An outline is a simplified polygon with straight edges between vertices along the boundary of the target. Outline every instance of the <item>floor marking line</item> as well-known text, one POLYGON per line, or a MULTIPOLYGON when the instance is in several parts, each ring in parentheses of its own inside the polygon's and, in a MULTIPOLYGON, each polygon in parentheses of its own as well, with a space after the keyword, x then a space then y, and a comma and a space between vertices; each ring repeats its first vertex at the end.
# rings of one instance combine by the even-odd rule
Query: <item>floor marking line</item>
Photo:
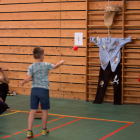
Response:
POLYGON ((118 132, 132 124, 133 123, 128 123, 128 124, 118 129, 104 137, 98 140, 104 140, 109 137, 118 132))
MULTIPOLYGON (((24 129, 24 130, 17 132, 13 133, 13 134, 2 137, 0 139, 4 139, 10 137, 14 135, 16 135, 28 130, 29 129, 24 129)), ((53 122, 62 118, 65 118, 63 117, 59 117, 59 118, 51 120, 48 122, 47 123, 53 122)), ((32 127, 35 128, 41 126, 43 124, 40 124, 38 125, 32 127)))
POLYGON ((42 126, 40 124, 35 126, 34 125, 34 129, 36 127, 42 126))
POLYGON ((1 139, 7 138, 11 136, 12 135, 8 135, 8 136, 1 137, 1 139))
MULTIPOLYGON (((122 121, 116 120, 110 120, 106 119, 92 118, 84 117, 74 116, 64 115, 66 118, 67 117, 75 118, 88 119, 93 120, 106 121, 114 122, 127 123, 135 123, 133 122, 122 121)), ((63 115, 58 114, 50 114, 50 113, 47 115, 59 116, 64 116, 63 115)))
POLYGON ((20 131, 15 133, 12 135, 16 135, 22 133, 22 131, 20 131))
POLYGON ((17 111, 14 112, 1 115, 0 116, 4 116, 14 114, 19 112, 17 111))
MULTIPOLYGON (((54 130, 62 127, 75 122, 81 120, 80 118, 75 120, 64 124, 51 129, 48 131, 53 131, 54 130)), ((24 139, 24 140, 28 140, 39 136, 43 134, 42 133, 38 133, 40 134, 35 135, 31 138, 24 139)))
POLYGON ((10 111, 16 111, 24 113, 31 113, 29 111, 25 111, 17 110, 7 110, 10 111))
MULTIPOLYGON (((105 121, 115 122, 126 123, 135 123, 133 122, 124 121, 114 120, 103 119, 95 118, 82 117, 76 116, 62 115, 58 114, 54 114, 48 113, 48 115, 59 116, 60 116, 64 117, 62 116, 67 117, 75 118, 88 119, 94 120, 105 121)), ((8 110, 11 111, 17 111, 25 113, 31 113, 27 111, 13 110, 8 110)))

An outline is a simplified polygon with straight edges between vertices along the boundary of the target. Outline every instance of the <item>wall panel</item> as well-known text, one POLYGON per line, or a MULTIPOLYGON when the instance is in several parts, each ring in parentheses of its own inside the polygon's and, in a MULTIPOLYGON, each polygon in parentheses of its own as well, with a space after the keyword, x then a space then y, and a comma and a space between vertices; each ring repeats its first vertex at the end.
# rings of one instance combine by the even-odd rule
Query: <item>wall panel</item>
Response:
MULTIPOLYGON (((138 82, 140 70, 140 35, 139 37, 140 29, 140 13, 139 9, 140 3, 139 1, 114 0, 116 1, 110 1, 110 4, 113 5, 117 4, 122 5, 123 9, 125 9, 121 12, 118 12, 115 17, 113 24, 113 26, 110 30, 110 36, 120 38, 132 36, 132 42, 124 46, 121 51, 122 53, 122 59, 121 63, 122 67, 122 103, 140 103, 140 83, 138 82)), ((101 63, 99 59, 99 50, 97 46, 89 41, 89 37, 92 36, 96 37, 97 35, 100 37, 104 37, 108 36, 108 29, 105 27, 104 22, 104 11, 105 5, 108 5, 107 1, 103 0, 98 0, 94 1, 92 0, 90 1, 86 1, 89 2, 87 6, 89 9, 87 12, 87 17, 88 21, 87 28, 87 66, 86 64, 87 68, 86 82, 87 87, 86 91, 87 95, 87 101, 90 100, 94 100, 97 89, 98 83, 97 84, 98 80, 99 71, 101 63)), ((110 84, 111 80, 110 80, 106 93, 104 100, 104 101, 113 102, 113 86, 110 84)))
POLYGON ((52 70, 49 74, 50 86, 50 97, 60 98, 79 99, 85 100, 85 86, 86 48, 86 4, 86 0, 22 0, 6 0, 8 1, 1 0, 0 3, 0 62, 0 66, 3 68, 10 79, 10 89, 16 92, 17 94, 30 95, 31 81, 22 87, 20 86, 19 82, 24 79, 27 73, 28 66, 34 62, 32 52, 35 46, 42 46, 45 51, 45 56, 44 61, 55 64, 62 59, 66 60, 66 64, 62 65, 60 68, 52 70), (73 50, 74 42, 74 32, 83 32, 84 44, 83 46, 79 46, 79 49, 76 51, 73 50))

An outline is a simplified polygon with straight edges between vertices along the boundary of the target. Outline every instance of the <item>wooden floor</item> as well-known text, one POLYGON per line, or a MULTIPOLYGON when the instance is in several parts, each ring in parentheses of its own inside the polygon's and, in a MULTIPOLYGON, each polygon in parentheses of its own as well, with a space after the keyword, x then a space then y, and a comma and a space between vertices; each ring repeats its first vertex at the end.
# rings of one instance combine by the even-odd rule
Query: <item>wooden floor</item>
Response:
MULTIPOLYGON (((121 105, 114 105, 111 103, 104 103, 100 105, 89 102, 74 100, 61 99, 51 98, 51 109, 49 110, 48 127, 50 131, 49 135, 43 136, 41 134, 42 128, 42 124, 41 119, 35 119, 34 124, 33 131, 35 140, 70 140, 105 140, 103 139, 110 140, 140 140, 140 134, 139 132, 140 128, 140 105, 127 105, 129 104, 121 105)), ((0 139, 11 140, 26 140, 27 122, 28 117, 30 108, 30 96, 16 95, 18 96, 12 96, 8 97, 6 101, 11 108, 11 111, 7 111, 0 116, 0 139)))

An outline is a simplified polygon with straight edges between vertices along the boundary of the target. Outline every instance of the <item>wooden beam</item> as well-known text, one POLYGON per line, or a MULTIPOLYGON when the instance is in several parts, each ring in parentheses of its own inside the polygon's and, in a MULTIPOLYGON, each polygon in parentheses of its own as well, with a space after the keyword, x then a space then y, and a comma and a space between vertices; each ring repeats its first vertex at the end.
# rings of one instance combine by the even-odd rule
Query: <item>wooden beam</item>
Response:
POLYGON ((86 96, 86 100, 87 102, 89 97, 88 94, 88 85, 89 87, 88 78, 88 68, 89 66, 88 61, 88 57, 89 53, 88 50, 88 31, 89 27, 88 29, 89 19, 89 14, 88 16, 89 8, 89 0, 86 0, 86 86, 85 90, 86 96))
MULTIPOLYGON (((123 105, 123 101, 124 89, 124 47, 122 47, 122 94, 121 98, 122 96, 121 102, 123 105)), ((124 38, 125 24, 125 0, 122 0, 122 38, 124 38)))

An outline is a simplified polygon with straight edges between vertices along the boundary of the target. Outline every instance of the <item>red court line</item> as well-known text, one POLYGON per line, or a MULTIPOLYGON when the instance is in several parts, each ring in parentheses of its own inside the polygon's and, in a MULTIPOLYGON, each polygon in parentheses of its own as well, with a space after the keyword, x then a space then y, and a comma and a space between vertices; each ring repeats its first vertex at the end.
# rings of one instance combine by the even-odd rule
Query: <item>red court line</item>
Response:
POLYGON ((58 119, 55 119, 51 121, 56 121, 58 119))
POLYGON ((21 131, 14 133, 14 135, 16 135, 22 133, 22 131, 21 131))
POLYGON ((82 119, 78 119, 67 123, 54 128, 53 128, 48 131, 52 131, 59 128, 67 125, 75 122, 79 120, 80 120, 82 119))
MULTIPOLYGON (((23 131, 27 131, 29 129, 23 129, 25 130, 14 133, 13 134, 2 137, 0 139, 4 139, 12 136, 12 135, 16 135, 22 133, 23 131)), ((59 118, 58 119, 55 119, 48 122, 46 123, 50 123, 50 122, 58 120, 59 118)), ((33 128, 41 126, 40 123, 39 125, 33 126, 33 128)), ((65 117, 60 117, 60 118, 64 118, 65 117)))
MULTIPOLYGON (((64 124, 51 129, 48 131, 52 131, 59 128, 67 125, 75 122, 80 120, 82 119, 77 119, 75 120, 64 124)), ((31 138, 24 139, 24 140, 28 140, 39 136, 43 134, 42 133, 38 133, 40 134, 35 135, 31 138)))
MULTIPOLYGON (((65 117, 78 118, 77 120, 86 119, 93 120, 106 121, 115 122, 126 123, 128 124, 115 131, 100 139, 98 140, 103 140, 107 138, 121 130, 127 127, 132 124, 134 123, 132 122, 121 121, 113 120, 100 119, 96 118, 88 118, 84 117, 72 116, 65 115, 55 114, 49 114, 47 115, 59 116, 63 116, 59 118, 61 118, 65 117)), ((28 111, 18 111, 17 109, 18 112, 29 113, 28 111)), ((32 138, 36 137, 42 134, 41 132, 40 134, 38 134, 33 137, 32 138)), ((0 139, 8 137, 10 137, 10 135, 9 135, 5 137, 1 137, 0 139)), ((15 110, 8 110, 11 111, 17 111, 15 110)), ((29 129, 25 129, 24 131, 28 130, 29 129)), ((62 125, 59 127, 63 127, 63 125, 62 125)), ((51 130, 50 130, 48 131, 53 131, 51 130)), ((29 140, 27 139, 26 139, 24 140, 29 140)), ((65 124, 64 125, 65 127, 65 124)))
POLYGON ((63 116, 59 118, 64 118, 66 116, 63 116))
POLYGON ((8 136, 1 137, 1 139, 7 138, 11 136, 12 135, 8 135, 8 136))
MULTIPOLYGON (((37 125, 33 127, 38 127, 42 125, 37 125)), ((49 122, 48 121, 48 123, 49 123, 49 122)))
POLYGON ((128 123, 128 124, 122 127, 111 133, 104 137, 98 140, 104 140, 109 137, 118 132, 119 131, 120 131, 125 128, 132 124, 133 123, 128 123))

